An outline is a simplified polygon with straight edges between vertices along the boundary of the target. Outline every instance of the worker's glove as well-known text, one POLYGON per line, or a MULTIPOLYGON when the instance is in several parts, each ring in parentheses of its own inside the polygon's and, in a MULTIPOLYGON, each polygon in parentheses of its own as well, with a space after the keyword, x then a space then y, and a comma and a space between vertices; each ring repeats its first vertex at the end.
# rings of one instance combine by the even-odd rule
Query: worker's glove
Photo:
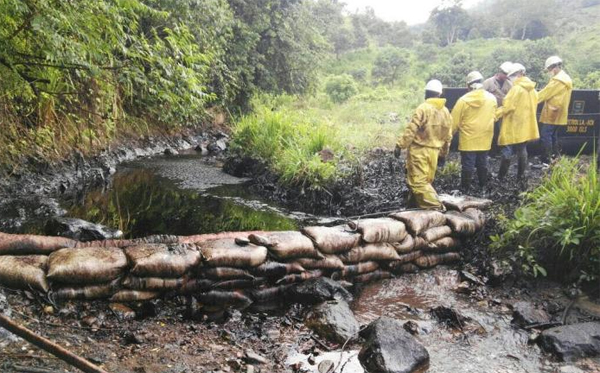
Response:
POLYGON ((402 150, 397 144, 394 150, 394 156, 397 158, 401 158, 402 154, 402 150))
POLYGON ((445 166, 446 162, 446 158, 444 157, 439 157, 438 160, 438 168, 443 168, 445 166))

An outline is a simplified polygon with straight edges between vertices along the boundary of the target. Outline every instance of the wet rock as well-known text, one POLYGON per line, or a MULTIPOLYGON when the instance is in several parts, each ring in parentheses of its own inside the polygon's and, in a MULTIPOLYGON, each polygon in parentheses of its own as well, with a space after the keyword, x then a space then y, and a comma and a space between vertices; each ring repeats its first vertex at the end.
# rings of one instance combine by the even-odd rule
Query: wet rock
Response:
POLYGON ((260 355, 249 349, 245 351, 245 353, 244 360, 249 363, 254 364, 267 364, 268 360, 264 357, 260 355))
POLYGON ((566 361, 572 361, 579 358, 600 356, 600 322, 589 322, 585 323, 562 326, 549 329, 543 332, 538 339, 538 343, 543 350, 556 356, 560 359, 566 361))
POLYGON ((209 152, 208 148, 206 143, 201 143, 203 144, 199 144, 194 148, 195 150, 203 155, 207 155, 209 152))
POLYGON ((208 148, 209 152, 214 153, 219 153, 225 151, 227 148, 227 143, 225 139, 219 139, 213 143, 209 144, 207 148, 208 148))
POLYGON ((513 269, 509 263, 497 260, 492 260, 488 268, 488 272, 489 282, 492 285, 499 285, 502 283, 513 274, 513 269))
POLYGON ((320 303, 331 300, 343 300, 349 303, 352 299, 352 294, 337 282, 329 278, 321 277, 320 278, 312 279, 296 285, 290 289, 290 299, 293 299, 297 303, 302 303, 313 304, 320 303))
POLYGON ((125 305, 118 303, 112 303, 108 306, 111 310, 120 321, 130 320, 135 319, 136 315, 135 311, 125 305))
POLYGON ((96 224, 80 219, 74 218, 54 217, 47 221, 45 228, 45 233, 48 235, 66 237, 81 241, 89 241, 111 239, 119 238, 123 235, 122 231, 109 228, 100 224, 96 224))
POLYGON ((470 318, 464 316, 459 313, 453 309, 443 306, 438 306, 430 310, 431 315, 440 322, 451 328, 463 329, 466 322, 470 320, 470 318))
POLYGON ((318 365, 318 369, 319 373, 331 373, 334 371, 335 365, 333 361, 329 360, 322 360, 318 365))
POLYGON ((416 322, 412 321, 408 321, 404 323, 403 327, 406 331, 412 335, 418 335, 419 333, 419 326, 416 322))
POLYGON ((358 356, 360 363, 368 373, 411 373, 426 368, 429 363, 429 353, 416 339, 403 329, 403 325, 400 321, 386 317, 382 317, 372 323, 364 330, 360 334, 366 341, 358 356))
POLYGON ((166 155, 171 156, 178 155, 179 153, 178 151, 174 149, 169 147, 170 148, 166 148, 163 153, 166 155))
POLYGON ((542 324, 550 322, 550 316, 542 309, 538 308, 533 304, 529 302, 518 302, 513 305, 513 318, 512 322, 520 327, 524 327, 536 324, 542 324))
POLYGON ((320 336, 330 341, 342 344, 348 340, 353 339, 359 330, 359 324, 347 303, 342 300, 335 300, 319 304, 313 308, 307 316, 306 321, 306 325, 320 336))
POLYGON ((483 280, 471 273, 463 270, 464 271, 460 271, 460 275, 462 280, 467 281, 476 285, 482 286, 486 286, 483 280))

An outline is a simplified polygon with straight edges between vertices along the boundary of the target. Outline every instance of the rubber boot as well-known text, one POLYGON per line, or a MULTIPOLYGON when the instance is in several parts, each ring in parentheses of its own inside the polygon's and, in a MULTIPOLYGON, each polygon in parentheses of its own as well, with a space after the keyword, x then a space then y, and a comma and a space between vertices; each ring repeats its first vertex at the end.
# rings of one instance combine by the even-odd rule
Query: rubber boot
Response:
POLYGON ((485 189, 487 187, 488 177, 488 172, 487 168, 479 168, 478 170, 477 168, 477 173, 479 185, 481 189, 485 189))
POLYGON ((519 187, 523 190, 527 188, 527 172, 528 160, 526 155, 521 155, 521 153, 518 157, 518 170, 517 177, 519 185, 519 187))
POLYGON ((551 159, 551 155, 552 151, 550 147, 545 144, 542 144, 541 154, 540 157, 540 161, 541 163, 550 164, 551 159))
POLYGON ((469 192, 473 177, 473 172, 468 170, 462 170, 461 173, 461 190, 463 194, 467 195, 469 192))
POLYGON ((499 180, 503 180, 506 176, 508 172, 510 166, 511 160, 509 159, 502 158, 501 161, 498 174, 498 178, 499 180))

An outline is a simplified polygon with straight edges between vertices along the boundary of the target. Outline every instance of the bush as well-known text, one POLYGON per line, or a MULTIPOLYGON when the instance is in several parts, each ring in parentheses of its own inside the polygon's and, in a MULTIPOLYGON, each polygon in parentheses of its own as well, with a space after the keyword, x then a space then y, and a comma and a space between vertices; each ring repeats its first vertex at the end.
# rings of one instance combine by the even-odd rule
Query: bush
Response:
POLYGON ((578 158, 562 158, 538 187, 524 196, 523 204, 516 210, 514 219, 502 223, 505 232, 501 235, 492 237, 493 243, 492 248, 516 249, 517 257, 523 269, 535 276, 539 274, 546 275, 546 268, 553 277, 566 278, 579 273, 589 279, 600 276, 600 188, 595 161, 590 165, 583 165, 578 158))
POLYGON ((358 93, 358 89, 353 77, 347 74, 335 76, 329 78, 326 83, 325 90, 327 94, 331 100, 337 103, 345 102, 346 101, 353 96, 358 93))

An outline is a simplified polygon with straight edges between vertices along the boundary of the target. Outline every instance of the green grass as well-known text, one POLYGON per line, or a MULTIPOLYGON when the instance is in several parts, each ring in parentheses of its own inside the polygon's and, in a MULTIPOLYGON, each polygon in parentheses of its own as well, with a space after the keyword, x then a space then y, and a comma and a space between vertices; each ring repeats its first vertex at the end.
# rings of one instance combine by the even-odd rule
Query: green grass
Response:
POLYGON ((553 277, 568 278, 577 273, 587 279, 597 278, 600 274, 600 187, 595 161, 586 165, 577 158, 562 158, 553 168, 550 173, 537 188, 525 194, 523 204, 516 210, 514 218, 503 222, 504 234, 492 237, 493 243, 492 248, 515 251, 524 270, 535 275, 550 273, 553 277))

